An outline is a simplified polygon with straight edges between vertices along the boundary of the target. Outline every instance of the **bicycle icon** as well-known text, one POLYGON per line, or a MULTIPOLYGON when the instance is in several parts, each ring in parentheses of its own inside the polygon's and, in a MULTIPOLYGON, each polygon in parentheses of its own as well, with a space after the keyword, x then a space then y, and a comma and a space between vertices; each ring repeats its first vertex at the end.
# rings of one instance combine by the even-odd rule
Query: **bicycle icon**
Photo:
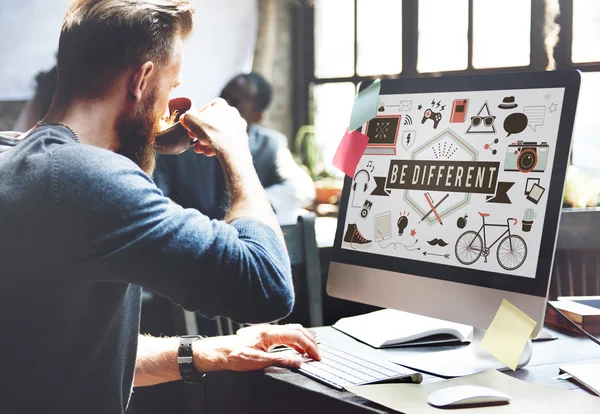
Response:
POLYGON ((463 233, 458 239, 455 246, 455 253, 459 262, 465 265, 470 265, 474 263, 483 255, 486 263, 492 247, 499 241, 496 257, 498 262, 503 269, 508 270, 514 270, 520 267, 524 262, 527 256, 527 246, 523 238, 510 232, 510 220, 514 221, 513 225, 517 224, 517 218, 507 218, 507 224, 485 224, 485 218, 490 214, 478 212, 482 219, 483 224, 477 232, 471 230, 463 233), (492 244, 488 246, 485 227, 505 227, 506 229, 492 244), (480 233, 483 231, 483 239, 480 233))

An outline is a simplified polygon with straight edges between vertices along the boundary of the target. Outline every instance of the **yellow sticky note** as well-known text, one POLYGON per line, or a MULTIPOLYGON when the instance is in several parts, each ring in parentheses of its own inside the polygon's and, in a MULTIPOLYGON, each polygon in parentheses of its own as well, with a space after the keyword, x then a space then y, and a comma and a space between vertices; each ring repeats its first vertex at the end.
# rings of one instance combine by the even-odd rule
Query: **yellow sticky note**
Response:
POLYGON ((481 346, 496 358, 510 368, 516 370, 520 356, 536 325, 535 321, 505 299, 503 299, 502 303, 497 313, 489 327, 481 342, 481 346))

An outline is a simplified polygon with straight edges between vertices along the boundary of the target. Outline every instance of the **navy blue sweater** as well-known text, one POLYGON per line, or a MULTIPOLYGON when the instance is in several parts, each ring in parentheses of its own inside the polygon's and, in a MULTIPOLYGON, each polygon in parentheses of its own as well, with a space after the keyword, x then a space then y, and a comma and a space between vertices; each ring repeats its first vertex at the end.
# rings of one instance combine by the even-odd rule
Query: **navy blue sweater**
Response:
POLYGON ((147 288, 174 301, 189 310, 196 310, 209 317, 221 315, 248 322, 269 321, 283 317, 291 311, 294 301, 289 260, 285 248, 272 229, 256 220, 240 219, 229 224, 210 220, 195 210, 181 208, 165 198, 150 178, 128 159, 112 152, 80 143, 70 131, 57 125, 36 128, 13 149, 0 155, 0 299, 2 374, 1 405, 19 412, 70 413, 120 413, 125 411, 133 382, 141 302, 141 287, 147 288))

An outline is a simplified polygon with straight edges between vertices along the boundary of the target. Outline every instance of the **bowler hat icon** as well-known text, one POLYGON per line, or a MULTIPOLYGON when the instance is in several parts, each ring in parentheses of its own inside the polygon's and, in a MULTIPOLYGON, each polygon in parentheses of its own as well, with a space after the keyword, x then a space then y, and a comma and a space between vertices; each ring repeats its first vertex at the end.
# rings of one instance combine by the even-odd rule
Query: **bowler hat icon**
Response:
POLYGON ((501 109, 513 109, 517 107, 518 106, 515 102, 515 97, 513 96, 507 96, 509 97, 504 97, 503 100, 502 104, 501 104, 497 106, 501 109))

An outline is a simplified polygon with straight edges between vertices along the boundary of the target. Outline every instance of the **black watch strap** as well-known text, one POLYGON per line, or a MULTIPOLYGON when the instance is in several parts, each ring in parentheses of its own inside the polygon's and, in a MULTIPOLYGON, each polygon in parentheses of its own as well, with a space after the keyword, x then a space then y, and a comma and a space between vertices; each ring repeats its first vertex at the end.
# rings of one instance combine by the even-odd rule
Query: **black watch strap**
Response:
POLYGON ((190 383, 200 382, 205 375, 198 373, 194 365, 193 359, 192 344, 196 341, 205 338, 204 336, 192 335, 187 336, 181 336, 178 351, 178 366, 183 382, 190 383))

